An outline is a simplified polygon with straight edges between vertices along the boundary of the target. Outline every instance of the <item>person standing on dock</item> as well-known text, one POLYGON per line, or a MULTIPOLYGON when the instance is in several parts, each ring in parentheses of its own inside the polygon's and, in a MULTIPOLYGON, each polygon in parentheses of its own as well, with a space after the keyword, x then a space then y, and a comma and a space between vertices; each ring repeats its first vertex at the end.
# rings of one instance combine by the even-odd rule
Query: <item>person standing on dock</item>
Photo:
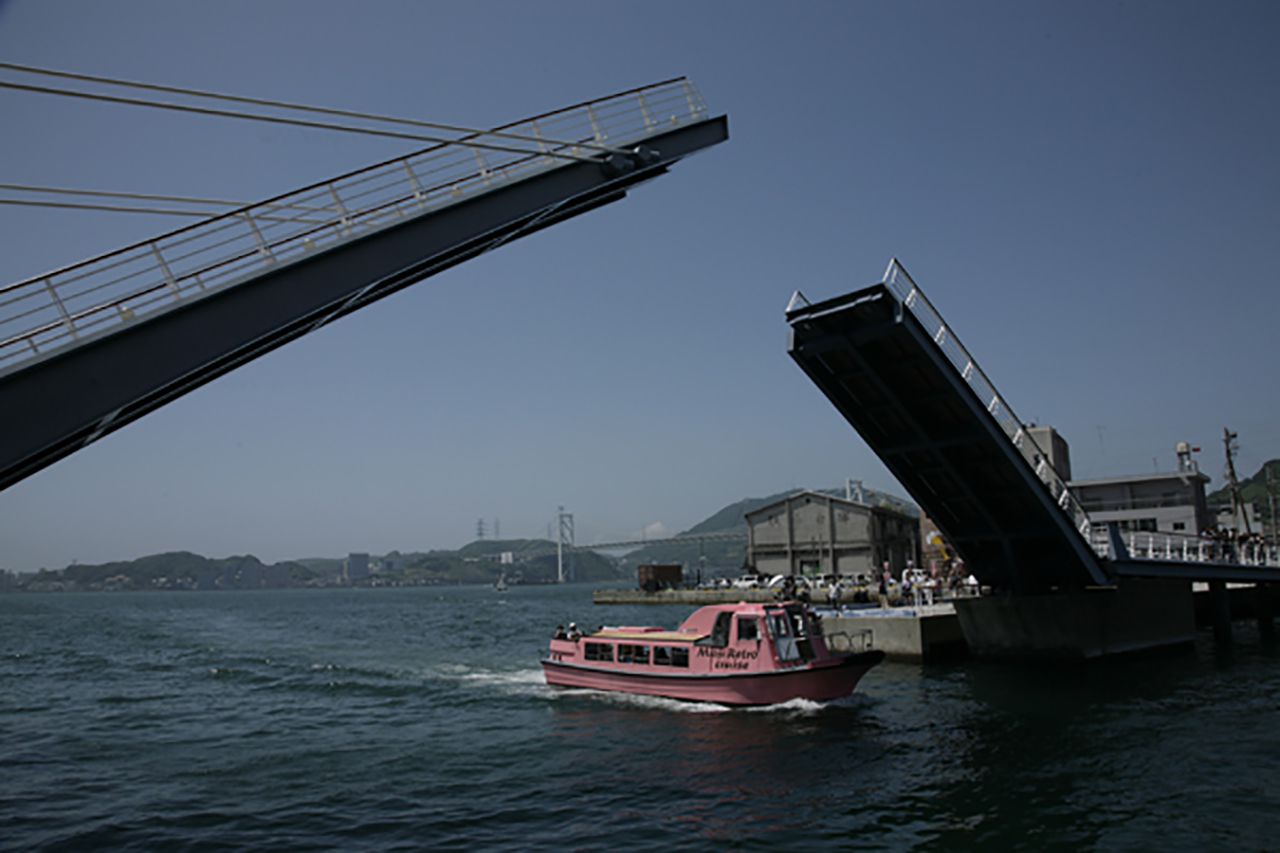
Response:
POLYGON ((888 608, 888 589, 891 576, 890 564, 885 560, 879 583, 879 602, 881 608, 888 608))

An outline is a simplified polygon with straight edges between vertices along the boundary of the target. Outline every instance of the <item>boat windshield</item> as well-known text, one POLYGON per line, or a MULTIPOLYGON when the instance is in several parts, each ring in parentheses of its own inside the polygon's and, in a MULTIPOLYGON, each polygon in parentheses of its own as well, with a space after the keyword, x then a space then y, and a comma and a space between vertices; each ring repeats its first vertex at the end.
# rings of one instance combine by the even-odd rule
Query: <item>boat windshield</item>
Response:
POLYGON ((729 642, 732 614, 728 612, 722 612, 717 614, 716 620, 711 635, 696 641, 696 645, 723 648, 727 646, 729 642))
POLYGON ((807 661, 814 658, 813 646, 810 640, 810 623, 803 608, 788 606, 786 612, 792 626, 792 633, 795 638, 797 651, 800 657, 807 661))

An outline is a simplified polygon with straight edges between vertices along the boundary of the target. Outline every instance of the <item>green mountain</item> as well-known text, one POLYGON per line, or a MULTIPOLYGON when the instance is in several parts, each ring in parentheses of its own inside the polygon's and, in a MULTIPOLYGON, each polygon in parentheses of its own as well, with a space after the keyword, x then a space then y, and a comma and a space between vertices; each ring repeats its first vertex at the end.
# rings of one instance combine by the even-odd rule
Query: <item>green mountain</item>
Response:
POLYGON ((252 555, 209 558, 189 552, 168 552, 126 561, 118 561, 101 564, 73 564, 60 571, 41 571, 26 586, 31 589, 71 590, 132 589, 247 589, 278 588, 306 585, 317 577, 316 573, 299 563, 285 562, 269 565, 263 563, 252 555))
MULTIPOLYGON (((1277 492, 1277 499, 1280 500, 1280 459, 1273 459, 1264 463, 1254 475, 1240 481, 1242 498, 1247 503, 1259 504, 1264 511, 1267 507, 1267 472, 1269 471, 1277 492)), ((1230 505, 1231 499, 1228 489, 1224 487, 1207 495, 1207 503, 1212 507, 1230 505)))
MULTIPOLYGON (((404 570, 406 580, 425 578, 430 582, 492 583, 504 575, 509 579, 527 583, 552 583, 558 578, 557 547, 555 542, 537 539, 515 540, 480 540, 472 542, 455 552, 440 551, 414 556, 408 560, 404 570), (502 563, 503 553, 511 553, 511 563, 502 563)), ((578 550, 566 559, 572 559, 573 576, 580 581, 614 580, 624 576, 616 562, 610 558, 588 550, 578 550)))

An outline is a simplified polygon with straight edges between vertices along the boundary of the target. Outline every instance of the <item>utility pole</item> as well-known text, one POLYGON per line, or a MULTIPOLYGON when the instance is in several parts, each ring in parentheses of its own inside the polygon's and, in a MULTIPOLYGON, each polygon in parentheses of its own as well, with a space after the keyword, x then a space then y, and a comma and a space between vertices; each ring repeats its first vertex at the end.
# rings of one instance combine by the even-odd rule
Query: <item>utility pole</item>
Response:
POLYGON ((1232 503, 1233 515, 1241 519, 1243 528, 1246 535, 1251 535, 1251 525, 1244 504, 1234 463, 1234 455, 1238 450, 1237 433, 1232 432, 1224 425, 1224 442, 1227 468, 1226 472, 1232 503))
POLYGON ((1280 543, 1280 530, 1277 526, 1277 488, 1280 487, 1280 482, 1273 477, 1273 466, 1268 464, 1264 467, 1266 475, 1266 485, 1268 497, 1271 532, 1271 543, 1273 547, 1280 543))

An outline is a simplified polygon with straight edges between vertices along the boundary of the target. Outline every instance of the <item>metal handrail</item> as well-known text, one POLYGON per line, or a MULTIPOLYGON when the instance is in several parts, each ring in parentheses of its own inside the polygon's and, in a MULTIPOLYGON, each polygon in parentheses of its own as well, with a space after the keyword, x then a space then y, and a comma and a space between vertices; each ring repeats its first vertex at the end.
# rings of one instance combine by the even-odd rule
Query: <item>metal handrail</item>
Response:
POLYGON ((1089 516, 1072 493, 1045 454, 972 356, 898 260, 894 258, 889 263, 885 273, 884 282, 921 324, 934 342, 960 374, 1048 490, 1053 500, 1070 517, 1077 532, 1088 541, 1091 528, 1089 516))
MULTIPOLYGON (((1125 531, 1120 534, 1130 557, 1168 561, 1257 566, 1280 566, 1280 546, 1253 538, 1216 538, 1212 536, 1160 531, 1125 531)), ((1109 534, 1104 526, 1098 525, 1091 531, 1090 544, 1101 557, 1113 557, 1109 534)))
POLYGON ((685 124, 707 118, 706 104, 689 79, 679 77, 566 107, 431 146, 215 216, 138 243, 0 288, 0 374, 18 368, 26 361, 71 344, 88 334, 100 334, 189 300, 245 283, 260 273, 486 191, 559 166, 569 159, 590 159, 655 134, 661 127, 685 124), (491 134, 528 142, 528 149, 505 145, 502 150, 467 146, 491 134))

